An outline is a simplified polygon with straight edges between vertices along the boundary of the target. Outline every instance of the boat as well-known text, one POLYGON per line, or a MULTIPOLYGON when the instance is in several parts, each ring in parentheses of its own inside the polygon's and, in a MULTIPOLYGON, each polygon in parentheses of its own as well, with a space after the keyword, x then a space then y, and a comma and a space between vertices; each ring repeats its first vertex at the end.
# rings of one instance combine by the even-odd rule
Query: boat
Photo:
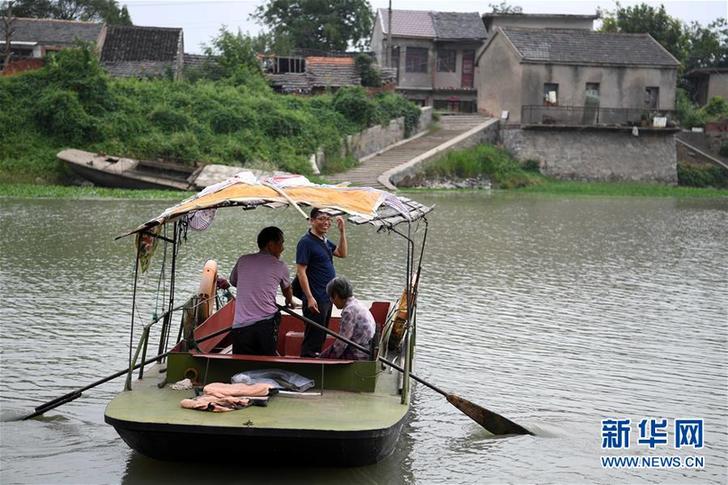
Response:
POLYGON ((135 189, 160 189, 191 190, 195 188, 194 182, 203 167, 194 167, 176 163, 146 160, 137 160, 129 158, 112 156, 75 149, 64 149, 56 155, 72 172, 96 185, 107 187, 135 189))
MULTIPOLYGON (((133 450, 155 459, 181 461, 223 461, 249 464, 351 466, 373 464, 392 454, 411 407, 410 378, 415 350, 417 285, 427 234, 427 216, 432 209, 406 197, 371 188, 313 184, 297 174, 260 177, 245 171, 227 180, 209 187, 119 237, 133 236, 136 250, 134 296, 131 315, 132 341, 139 339, 133 358, 130 352, 125 388, 108 403, 104 418, 133 450), (299 357, 305 322, 296 310, 283 314, 278 331, 277 356, 232 355, 229 332, 234 316, 234 297, 219 289, 203 290, 215 278, 204 274, 200 292, 175 307, 175 262, 183 242, 197 230, 203 230, 213 224, 218 209, 291 208, 306 216, 300 206, 316 206, 333 216, 344 215, 353 226, 370 225, 401 238, 404 255, 401 273, 400 301, 377 300, 369 303, 377 328, 371 347, 372 359, 359 361, 299 357), (281 392, 268 397, 264 406, 251 406, 228 412, 215 413, 181 408, 180 402, 210 382, 229 383, 235 374, 258 369, 276 369, 293 372, 314 381, 314 387, 303 393, 281 392), (166 311, 144 327, 140 336, 134 334, 137 278, 151 267, 151 260, 162 244, 173 260, 161 266, 171 273, 161 280, 168 281, 166 311), (152 330, 159 324, 158 356, 149 358, 152 330), (195 384, 193 389, 174 390, 186 379, 195 384), (385 357, 399 366, 399 371, 381 363, 385 357), (175 333, 171 327, 182 312, 181 325, 175 333), (178 334, 177 341, 167 347, 170 334, 178 334)), ((329 326, 335 334, 338 330, 340 313, 334 312, 329 326)), ((339 337, 328 335, 325 347, 339 337)), ((205 273, 216 267, 208 262, 205 273)))

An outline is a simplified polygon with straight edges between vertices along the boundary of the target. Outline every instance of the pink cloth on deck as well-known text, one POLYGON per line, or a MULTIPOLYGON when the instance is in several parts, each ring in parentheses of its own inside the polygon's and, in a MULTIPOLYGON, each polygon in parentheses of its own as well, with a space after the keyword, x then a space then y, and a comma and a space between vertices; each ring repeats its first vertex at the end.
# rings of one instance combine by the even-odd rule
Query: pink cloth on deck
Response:
POLYGON ((271 385, 266 383, 248 384, 242 384, 210 383, 203 388, 204 395, 209 395, 217 397, 253 397, 268 396, 271 385))
POLYGON ((204 395, 191 399, 185 399, 180 402, 181 407, 189 409, 195 409, 216 412, 225 412, 243 408, 248 406, 251 404, 250 399, 245 398, 225 397, 217 397, 209 395, 204 395))

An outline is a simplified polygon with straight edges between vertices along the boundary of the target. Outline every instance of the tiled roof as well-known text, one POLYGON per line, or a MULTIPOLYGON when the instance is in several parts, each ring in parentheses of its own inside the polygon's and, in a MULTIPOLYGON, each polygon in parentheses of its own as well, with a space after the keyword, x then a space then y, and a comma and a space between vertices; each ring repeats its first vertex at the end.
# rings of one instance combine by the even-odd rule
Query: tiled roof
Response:
POLYGON ((676 59, 648 34, 605 33, 575 29, 529 29, 505 27, 499 29, 510 41, 519 53, 524 61, 563 64, 587 64, 634 65, 676 67, 680 64, 676 59))
MULTIPOLYGON (((392 29, 393 35, 407 37, 415 37, 434 38, 436 34, 430 11, 392 10, 392 29)), ((388 9, 379 9, 379 13, 382 24, 382 29, 385 34, 388 32, 389 18, 388 9)))
POLYGON ((482 20, 477 12, 464 13, 454 12, 432 12, 436 37, 439 39, 484 39, 488 36, 482 20))
POLYGON ((165 61, 170 62, 175 61, 179 53, 182 32, 182 28, 143 27, 137 26, 121 26, 109 25, 101 56, 102 63, 112 63, 126 61, 165 61))
POLYGON ((300 73, 268 74, 267 76, 271 84, 285 92, 292 92, 309 93, 313 88, 330 87, 338 87, 361 84, 361 79, 353 59, 349 57, 306 57, 306 72, 300 73))
MULTIPOLYGON (((487 34, 480 16, 477 12, 445 12, 402 10, 392 10, 392 32, 394 36, 409 37, 418 37, 436 39, 485 39, 487 34)), ((388 31, 388 9, 379 9, 379 18, 382 24, 382 29, 385 35, 388 31)))
MULTIPOLYGON (((86 41, 96 43, 103 26, 99 23, 48 19, 16 18, 13 24, 14 32, 12 36, 12 41, 21 42, 37 42, 43 45, 71 45, 77 40, 86 41)), ((4 42, 5 31, 3 22, 0 22, 0 37, 4 42)))
POLYGON ((103 63, 104 68, 111 76, 116 77, 148 78, 149 77, 166 77, 170 75, 174 75, 176 71, 176 64, 170 61, 121 61, 117 62, 107 62, 103 63))
POLYGON ((203 68, 208 66, 217 64, 217 58, 212 56, 184 53, 183 57, 184 63, 185 68, 203 68))

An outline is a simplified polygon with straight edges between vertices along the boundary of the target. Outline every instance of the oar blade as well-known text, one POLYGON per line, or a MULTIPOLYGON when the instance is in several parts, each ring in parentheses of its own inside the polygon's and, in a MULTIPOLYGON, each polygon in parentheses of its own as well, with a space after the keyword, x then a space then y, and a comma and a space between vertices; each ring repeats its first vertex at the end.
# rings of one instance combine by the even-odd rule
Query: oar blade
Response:
POLYGON ((532 433, 520 425, 500 415, 475 404, 454 394, 447 394, 446 398, 449 402, 492 434, 497 435, 525 434, 532 435, 532 433))

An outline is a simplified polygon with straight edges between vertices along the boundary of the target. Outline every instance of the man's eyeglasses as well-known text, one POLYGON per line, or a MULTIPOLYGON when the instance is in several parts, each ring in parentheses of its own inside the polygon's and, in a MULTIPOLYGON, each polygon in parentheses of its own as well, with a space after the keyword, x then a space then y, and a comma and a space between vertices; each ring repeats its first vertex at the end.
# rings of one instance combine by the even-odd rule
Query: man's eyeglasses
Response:
POLYGON ((318 216, 314 219, 320 222, 331 222, 331 218, 327 216, 318 216))

